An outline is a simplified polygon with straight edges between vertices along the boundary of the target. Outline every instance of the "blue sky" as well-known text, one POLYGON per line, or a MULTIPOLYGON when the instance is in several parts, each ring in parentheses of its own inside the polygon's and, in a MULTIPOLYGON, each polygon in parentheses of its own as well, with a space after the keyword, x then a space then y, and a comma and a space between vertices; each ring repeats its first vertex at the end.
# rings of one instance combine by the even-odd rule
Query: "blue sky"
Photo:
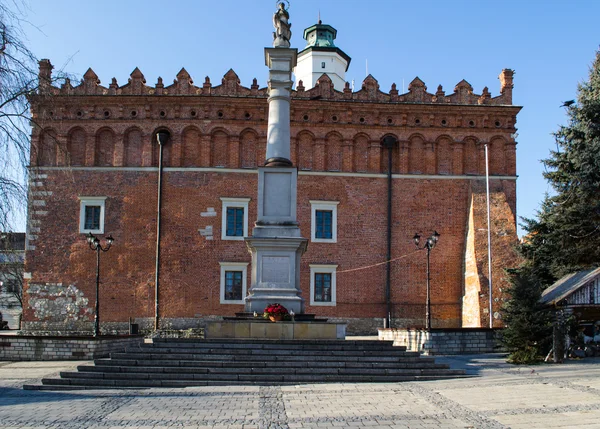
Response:
MULTIPOLYGON (((368 70, 379 82, 381 89, 387 92, 394 82, 401 91, 417 76, 425 82, 430 93, 441 83, 448 94, 460 80, 466 79, 478 94, 487 85, 493 97, 499 94, 498 75, 504 67, 516 70, 513 104, 523 106, 517 122, 518 216, 533 217, 549 187, 542 177, 543 167, 540 162, 555 145, 552 133, 568 120, 564 109, 559 107, 562 101, 576 98, 577 84, 587 78, 588 70, 600 42, 598 27, 600 2, 591 0, 452 1, 448 0, 424 1, 382 0, 377 2, 358 0, 290 0, 290 19, 293 33, 292 47, 303 48, 302 31, 317 22, 319 12, 323 22, 338 29, 336 44, 353 59, 345 79, 360 85, 368 70)), ((255 76, 263 87, 267 78, 263 49, 272 43, 272 17, 277 2, 269 0, 252 0, 221 2, 210 0, 180 0, 173 2, 153 0, 29 0, 27 14, 31 26, 24 26, 30 48, 40 58, 49 58, 56 67, 79 77, 91 66, 106 87, 114 76, 122 86, 135 67, 140 67, 149 85, 154 85, 160 75, 168 85, 183 66, 198 84, 208 75, 214 85, 232 67, 246 87, 255 76)))

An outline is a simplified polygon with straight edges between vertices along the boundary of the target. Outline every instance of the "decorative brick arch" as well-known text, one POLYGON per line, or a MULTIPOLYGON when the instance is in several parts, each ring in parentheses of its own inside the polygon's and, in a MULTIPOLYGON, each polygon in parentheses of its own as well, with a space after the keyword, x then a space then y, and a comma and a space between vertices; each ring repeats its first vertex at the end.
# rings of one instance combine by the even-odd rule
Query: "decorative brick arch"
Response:
POLYGON ((96 132, 95 139, 95 147, 94 166, 114 166, 115 137, 115 133, 111 128, 103 127, 96 132))
POLYGON ((253 129, 244 129, 240 134, 240 163, 242 168, 257 168, 258 160, 259 152, 258 154, 259 140, 260 138, 257 132, 253 129))
POLYGON ((210 134, 210 143, 212 160, 211 158, 211 166, 216 167, 228 167, 229 151, 229 134, 226 129, 220 127, 212 130, 210 134))
POLYGON ((173 156, 173 144, 174 140, 173 138, 174 134, 172 130, 165 126, 160 126, 153 130, 151 136, 152 154, 152 166, 158 167, 159 163, 159 155, 160 147, 157 140, 157 133, 161 131, 165 131, 170 134, 170 138, 168 142, 164 145, 163 150, 163 167, 167 167, 172 166, 173 156))
POLYGON ((471 175, 475 175, 480 174, 479 161, 479 142, 477 138, 473 136, 468 136, 463 139, 464 145, 463 153, 464 165, 464 174, 471 175))
POLYGON ((490 175, 502 175, 506 174, 506 145, 507 141, 504 137, 500 136, 493 136, 490 140, 488 151, 489 169, 490 175))
POLYGON ((368 171, 369 151, 369 147, 370 139, 367 133, 358 133, 353 137, 354 145, 354 168, 356 172, 360 172, 364 173, 368 171))
POLYGON ((131 167, 137 167, 142 166, 143 140, 143 135, 141 129, 138 127, 129 127, 124 134, 124 153, 123 160, 124 166, 131 167))
POLYGON ((57 150, 57 132, 52 128, 44 128, 39 134, 37 147, 33 148, 32 153, 32 159, 37 166, 56 166, 57 150))
POLYGON ((448 135, 440 135, 436 140, 436 152, 437 156, 436 163, 436 174, 444 175, 448 175, 453 174, 452 165, 453 147, 453 139, 448 135))
POLYGON ((82 127, 77 126, 70 129, 67 136, 67 154, 66 163, 70 166, 84 166, 86 157, 86 145, 87 135, 85 131, 82 127))
POLYGON ((397 142, 392 148, 392 173, 396 174, 400 173, 400 141, 399 137, 395 134, 391 133, 385 133, 380 139, 381 144, 380 169, 381 173, 388 173, 388 150, 385 146, 383 142, 386 137, 390 136, 394 138, 397 142))
POLYGON ((422 134, 416 133, 408 137, 408 152, 409 150, 408 159, 408 170, 409 174, 420 174, 427 173, 427 163, 428 161, 425 155, 426 147, 425 149, 426 139, 422 134))
POLYGON ((335 131, 327 134, 325 138, 326 139, 325 152, 326 161, 325 168, 328 171, 342 171, 342 150, 343 138, 341 134, 335 131))
POLYGON ((314 161, 313 150, 316 138, 311 132, 304 130, 298 133, 296 138, 297 140, 297 149, 298 153, 297 157, 298 161, 298 168, 301 170, 312 170, 314 161))
POLYGON ((201 144, 202 146, 201 132, 199 128, 195 126, 189 126, 184 128, 181 135, 182 137, 182 167, 198 167, 202 166, 201 158, 202 156, 201 144))

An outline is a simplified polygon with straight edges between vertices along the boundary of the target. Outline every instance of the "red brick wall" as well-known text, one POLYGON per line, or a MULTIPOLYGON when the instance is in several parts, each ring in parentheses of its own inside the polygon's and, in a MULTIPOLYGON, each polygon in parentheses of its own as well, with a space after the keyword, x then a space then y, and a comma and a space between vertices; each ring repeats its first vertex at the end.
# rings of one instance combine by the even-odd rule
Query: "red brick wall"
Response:
MULTIPOLYGON (((50 282, 76 285, 93 302, 95 282, 95 256, 79 232, 79 196, 107 196, 105 232, 113 235, 115 242, 110 251, 101 255, 102 269, 101 299, 107 307, 103 312, 103 321, 123 321, 130 317, 151 317, 154 313, 154 278, 157 196, 157 172, 71 170, 67 171, 46 171, 45 188, 61 190, 46 199, 46 215, 34 217, 40 220, 40 231, 35 242, 36 250, 28 252, 28 270, 33 273, 32 282, 50 282)), ((254 171, 230 173, 191 171, 165 171, 163 185, 161 291, 161 314, 165 317, 190 317, 231 314, 242 310, 242 306, 219 304, 219 262, 250 262, 250 256, 243 241, 221 241, 221 197, 250 197, 249 219, 256 219, 256 175, 254 171), (213 241, 201 236, 198 230, 213 225, 213 241), (201 216, 210 206, 216 210, 216 217, 201 216)), ((437 230, 441 235, 440 242, 431 255, 431 274, 433 319, 440 321, 434 325, 459 326, 463 280, 464 243, 466 234, 470 181, 400 178, 393 181, 392 297, 395 317, 416 325, 424 313, 425 291, 425 251, 415 252, 412 235, 418 231, 425 235, 437 230)), ((304 299, 309 299, 309 264, 338 264, 337 285, 337 305, 333 307, 307 307, 307 312, 334 317, 383 317, 385 313, 385 265, 379 265, 386 256, 386 230, 387 184, 385 178, 314 176, 300 174, 298 188, 298 217, 303 237, 310 237, 310 200, 338 200, 338 243, 311 243, 302 259, 301 280, 304 299)), ((35 318, 31 310, 26 310, 25 321, 35 318)))
MULTIPOLYGON (((256 217, 257 166, 262 164, 265 153, 267 106, 265 89, 205 85, 200 96, 157 95, 141 97, 144 87, 134 75, 136 86, 123 87, 121 95, 110 92, 91 97, 97 87, 90 83, 76 95, 63 96, 64 88, 49 97, 34 101, 33 112, 41 127, 33 129, 32 150, 33 177, 30 196, 30 229, 27 269, 31 274, 30 284, 61 283, 65 287, 72 286, 84 296, 65 314, 48 315, 25 303, 24 321, 66 322, 78 318, 88 322, 94 301, 95 258, 79 231, 79 196, 107 196, 105 232, 115 236, 114 248, 102 255, 102 321, 125 321, 130 317, 153 317, 157 194, 158 149, 153 136, 157 129, 168 129, 172 137, 164 152, 164 174, 160 288, 161 316, 167 318, 191 318, 232 314, 243 309, 241 305, 219 305, 219 262, 251 261, 243 241, 221 241, 221 197, 251 197, 249 209, 250 229, 256 217), (208 226, 213 226, 212 241, 199 233, 208 226), (201 216, 213 207, 217 216, 201 216), (236 97, 222 91, 239 91, 236 97)), ((299 167, 298 194, 298 217, 303 237, 310 237, 310 200, 338 201, 338 243, 310 243, 302 259, 301 282, 304 299, 309 303, 309 264, 338 264, 336 307, 306 307, 306 311, 320 316, 369 319, 385 317, 385 272, 387 209, 387 150, 381 146, 381 139, 390 133, 400 141, 393 151, 392 297, 394 319, 402 326, 422 326, 425 312, 425 252, 416 251, 411 237, 418 231, 425 237, 436 229, 442 237, 431 255, 432 316, 434 327, 461 327, 467 227, 472 185, 482 186, 485 170, 482 141, 490 144, 490 170, 498 199, 507 206, 496 223, 507 224, 509 239, 497 238, 503 259, 494 264, 494 277, 512 262, 509 242, 516 238, 515 144, 512 138, 518 106, 498 105, 457 104, 431 103, 404 103, 382 100, 381 91, 372 99, 362 91, 343 94, 344 100, 314 100, 299 91, 292 100, 292 162, 299 167)), ((483 235, 477 234, 479 250, 483 235)), ((52 300, 64 299, 57 292, 52 300)))

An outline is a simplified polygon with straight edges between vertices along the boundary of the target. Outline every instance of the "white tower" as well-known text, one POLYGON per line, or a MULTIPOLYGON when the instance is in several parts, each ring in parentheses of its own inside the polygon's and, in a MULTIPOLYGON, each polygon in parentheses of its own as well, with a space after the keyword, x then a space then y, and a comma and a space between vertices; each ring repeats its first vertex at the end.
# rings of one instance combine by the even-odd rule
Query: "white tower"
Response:
POLYGON ((307 45, 302 51, 298 53, 297 62, 294 72, 296 79, 296 85, 301 79, 306 90, 313 88, 318 80, 323 74, 327 74, 332 81, 336 90, 343 91, 345 84, 345 74, 352 59, 334 44, 337 33, 336 29, 328 25, 323 24, 319 19, 319 23, 304 30, 303 38, 307 41, 307 45))

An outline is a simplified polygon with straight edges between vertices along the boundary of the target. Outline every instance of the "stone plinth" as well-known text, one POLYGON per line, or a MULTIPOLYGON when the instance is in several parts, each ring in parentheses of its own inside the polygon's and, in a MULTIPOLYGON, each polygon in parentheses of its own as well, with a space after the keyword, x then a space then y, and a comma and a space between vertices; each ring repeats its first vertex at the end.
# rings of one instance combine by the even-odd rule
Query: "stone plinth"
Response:
POLYGON ((222 321, 211 321, 207 323, 205 330, 205 338, 210 339, 224 338, 227 339, 293 339, 304 340, 315 339, 320 340, 341 339, 345 339, 346 323, 324 322, 274 322, 259 320, 226 320, 222 321))
POLYGON ((470 354, 491 353, 503 351, 500 343, 501 329, 474 328, 454 329, 433 329, 429 331, 416 329, 380 329, 377 330, 379 339, 387 341, 393 340, 395 346, 402 346, 407 347, 407 350, 420 352, 429 355, 447 355, 470 354))
POLYGON ((248 295, 245 299, 245 307, 247 312, 255 312, 262 313, 266 306, 273 303, 280 303, 289 310, 299 314, 304 312, 304 303, 299 286, 300 282, 300 258, 306 248, 307 239, 297 237, 283 237, 253 237, 246 239, 247 246, 252 255, 252 264, 251 287, 248 295))

